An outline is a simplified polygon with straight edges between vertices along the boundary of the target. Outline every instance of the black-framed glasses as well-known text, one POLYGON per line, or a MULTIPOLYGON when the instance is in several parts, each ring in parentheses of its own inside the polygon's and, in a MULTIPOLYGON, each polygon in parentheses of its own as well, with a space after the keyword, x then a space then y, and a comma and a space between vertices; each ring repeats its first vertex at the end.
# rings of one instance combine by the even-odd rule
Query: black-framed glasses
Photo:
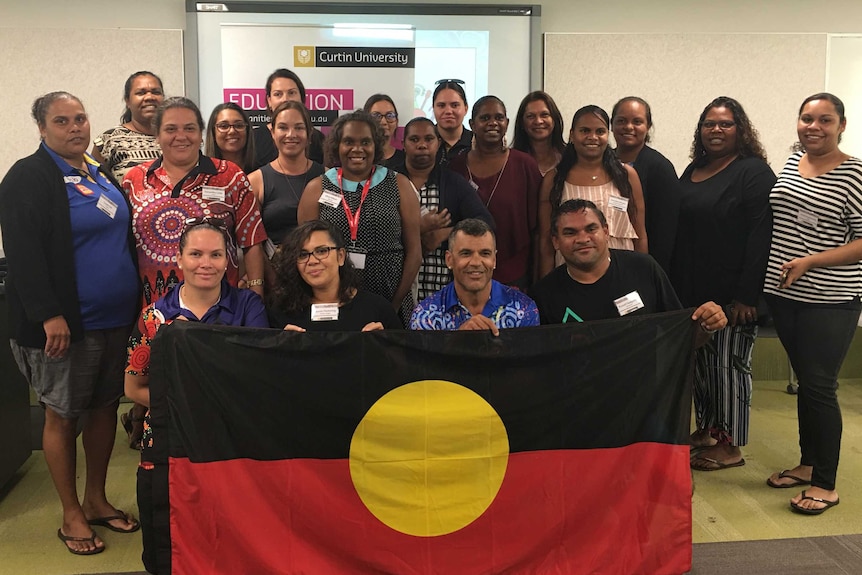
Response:
POLYGON ((435 82, 435 85, 448 84, 452 83, 455 84, 464 85, 467 83, 463 80, 459 79, 440 79, 435 82))
POLYGON ((216 130, 221 133, 226 133, 232 128, 238 132, 245 132, 248 126, 243 122, 230 123, 226 122, 221 122, 214 125, 216 130))
POLYGON ((336 246, 319 246, 310 251, 301 250, 296 258, 299 263, 307 262, 312 254, 318 261, 322 261, 328 258, 331 250, 338 249, 336 246))
POLYGON ((223 231, 227 230, 227 224, 221 219, 213 217, 195 217, 193 218, 187 218, 184 223, 185 224, 184 231, 186 231, 190 228, 197 226, 206 224, 217 228, 223 231))
POLYGON ((382 114, 378 112, 371 112, 370 114, 376 121, 380 121, 381 118, 385 118, 386 120, 391 121, 397 120, 398 116, 396 112, 390 111, 382 114))
POLYGON ((702 129, 711 130, 717 127, 722 131, 731 129, 736 126, 736 123, 732 121, 704 121, 701 125, 702 129))

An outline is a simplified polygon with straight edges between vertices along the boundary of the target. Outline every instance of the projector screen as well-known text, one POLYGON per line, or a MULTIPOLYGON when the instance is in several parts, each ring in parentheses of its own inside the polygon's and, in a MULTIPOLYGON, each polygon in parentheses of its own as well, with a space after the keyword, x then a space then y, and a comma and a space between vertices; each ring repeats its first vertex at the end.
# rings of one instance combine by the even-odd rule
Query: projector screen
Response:
POLYGON ((431 97, 437 79, 462 79, 469 105, 485 94, 495 94, 506 103, 510 116, 514 114, 521 99, 532 89, 540 88, 541 68, 540 7, 529 5, 485 5, 347 4, 264 2, 188 3, 185 48, 187 94, 198 102, 205 117, 219 102, 234 101, 249 112, 255 125, 267 122, 265 90, 266 77, 277 68, 289 68, 300 76, 306 89, 306 103, 316 125, 327 126, 341 113, 362 107, 369 95, 382 92, 392 97, 398 109, 400 126, 416 115, 433 117, 431 97))

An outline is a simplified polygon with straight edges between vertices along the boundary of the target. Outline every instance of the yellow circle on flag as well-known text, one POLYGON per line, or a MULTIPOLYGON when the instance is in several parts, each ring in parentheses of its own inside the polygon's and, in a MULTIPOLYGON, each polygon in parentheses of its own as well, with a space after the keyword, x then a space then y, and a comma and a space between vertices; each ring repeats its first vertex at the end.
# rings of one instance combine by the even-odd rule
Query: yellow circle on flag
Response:
POLYGON ((476 393, 458 384, 439 380, 424 380, 403 385, 385 394, 367 412, 353 434, 349 456, 351 478, 359 497, 372 514, 390 528, 409 535, 430 537, 452 533, 468 525, 484 513, 496 497, 506 472, 509 450, 508 436, 504 424, 492 406, 476 393))

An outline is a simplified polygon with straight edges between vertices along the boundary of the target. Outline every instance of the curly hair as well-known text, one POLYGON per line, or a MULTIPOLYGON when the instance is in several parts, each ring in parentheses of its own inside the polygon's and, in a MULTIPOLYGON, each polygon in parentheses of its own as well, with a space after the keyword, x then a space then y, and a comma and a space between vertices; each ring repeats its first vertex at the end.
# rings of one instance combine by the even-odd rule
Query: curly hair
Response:
POLYGON ((254 137, 252 131, 252 127, 248 116, 244 109, 235 103, 231 102, 225 102, 216 106, 212 112, 207 123, 205 147, 205 155, 211 157, 222 159, 224 158, 223 154, 216 141, 216 124, 219 113, 224 110, 232 110, 240 114, 246 127, 245 135, 246 139, 242 154, 242 165, 238 166, 247 174, 251 172, 255 162, 255 158, 254 137))
POLYGON ((382 159, 385 143, 385 137, 379 124, 369 113, 357 108, 354 112, 338 117, 332 126, 324 142, 325 165, 330 166, 341 166, 339 148, 343 135, 345 125, 350 122, 364 123, 369 126, 375 146, 374 157, 374 164, 378 163, 382 159))
MULTIPOLYGON (((573 142, 569 141, 565 148, 557 169, 550 194, 550 200, 552 208, 560 205, 562 197, 562 191, 569 172, 579 160, 573 142)), ((626 169, 616 157, 615 152, 607 145, 602 156, 602 167, 611 178, 614 184, 622 196, 631 199, 632 189, 626 169)), ((587 114, 591 114, 601 120, 610 131, 610 120, 606 112, 598 106, 590 105, 581 108, 574 114, 571 126, 573 132, 579 119, 587 114)), ((628 204, 628 212, 632 217, 635 213, 635 202, 631 201, 628 204)))
MULTIPOLYGON (((317 231, 327 232, 333 245, 339 250, 345 249, 344 239, 340 232, 332 223, 321 220, 313 220, 299 225, 293 230, 275 252, 271 261, 275 273, 276 283, 275 288, 268 293, 268 304, 272 309, 289 314, 302 311, 311 305, 314 290, 303 280, 298 268, 297 259, 305 244, 313 233, 317 231)), ((338 294, 339 302, 343 304, 349 302, 353 293, 358 289, 359 281, 353 265, 349 258, 345 258, 344 264, 339 267, 339 285, 338 294)))
POLYGON ((702 167, 706 165, 709 159, 703 145, 701 133, 702 125, 709 111, 714 108, 724 107, 731 111, 737 128, 736 147, 736 153, 741 157, 755 157, 767 162, 766 152, 759 139, 759 134, 750 121, 741 104, 733 98, 722 96, 715 99, 706 106, 700 116, 695 130, 690 155, 694 167, 702 167))
POLYGON ((552 97, 544 91, 533 91, 523 98, 519 106, 515 120, 512 148, 527 153, 532 153, 532 144, 524 126, 524 116, 528 105, 533 102, 540 101, 544 102, 547 107, 553 121, 554 125, 550 138, 552 147, 562 154, 566 146, 563 136, 563 122, 562 115, 552 97))

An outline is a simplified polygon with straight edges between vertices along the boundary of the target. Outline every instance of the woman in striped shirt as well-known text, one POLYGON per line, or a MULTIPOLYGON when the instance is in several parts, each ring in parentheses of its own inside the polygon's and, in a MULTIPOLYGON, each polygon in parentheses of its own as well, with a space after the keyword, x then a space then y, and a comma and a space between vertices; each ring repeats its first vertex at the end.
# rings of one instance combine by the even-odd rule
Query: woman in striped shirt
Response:
POLYGON ((800 109, 797 128, 801 149, 790 157, 770 195, 773 217, 773 234, 764 288, 778 334, 799 379, 798 411, 801 460, 796 467, 772 475, 766 482, 772 487, 785 488, 811 484, 810 488, 790 500, 791 509, 799 513, 817 515, 838 504, 838 494, 835 486, 842 430, 841 414, 837 399, 837 377, 855 332, 860 313, 860 295, 862 287, 862 161, 847 155, 837 147, 846 125, 843 102, 833 95, 820 92, 806 99, 800 109))

